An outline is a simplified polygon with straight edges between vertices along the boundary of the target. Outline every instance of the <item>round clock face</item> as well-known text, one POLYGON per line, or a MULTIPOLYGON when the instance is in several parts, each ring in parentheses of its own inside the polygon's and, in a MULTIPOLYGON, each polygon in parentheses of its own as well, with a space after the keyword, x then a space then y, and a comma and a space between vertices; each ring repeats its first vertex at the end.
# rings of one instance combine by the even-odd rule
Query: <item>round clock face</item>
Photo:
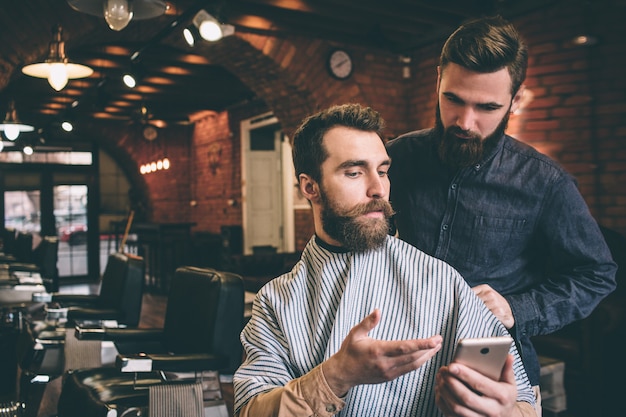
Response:
POLYGON ((143 131, 143 135, 146 140, 150 141, 154 140, 158 136, 158 132, 156 127, 148 124, 149 125, 144 126, 143 131))
POLYGON ((338 49, 331 52, 328 59, 328 67, 331 74, 335 77, 339 79, 344 79, 348 78, 351 74, 353 70, 353 65, 352 60, 350 56, 345 50, 338 49))

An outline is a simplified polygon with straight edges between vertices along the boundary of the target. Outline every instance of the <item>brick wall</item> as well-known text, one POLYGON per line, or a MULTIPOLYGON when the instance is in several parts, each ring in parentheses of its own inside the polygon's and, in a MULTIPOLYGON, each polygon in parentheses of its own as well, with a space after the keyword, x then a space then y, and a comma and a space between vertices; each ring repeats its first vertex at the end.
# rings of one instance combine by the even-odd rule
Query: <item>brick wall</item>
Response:
MULTIPOLYGON (((197 222, 197 230, 217 232, 222 224, 242 225, 239 126, 240 121, 266 111, 273 111, 287 135, 291 135, 302 119, 310 113, 333 104, 348 102, 359 102, 376 108, 387 121, 389 138, 409 130, 433 126, 436 101, 436 67, 443 40, 410 52, 410 78, 403 78, 403 65, 399 55, 344 45, 353 56, 355 67, 353 75, 346 81, 334 80, 326 71, 325 60, 330 50, 337 45, 322 41, 299 38, 280 39, 251 35, 238 35, 214 44, 203 43, 197 51, 225 67, 253 89, 258 98, 227 111, 198 119, 192 133, 177 132, 181 136, 168 143, 168 149, 172 149, 173 166, 185 166, 184 170, 173 169, 169 175, 142 176, 154 222, 178 219, 197 222), (223 163, 212 171, 208 163, 208 155, 220 151, 223 163), (173 152, 174 146, 180 146, 180 151, 173 152)), ((626 31, 621 21, 621 7, 602 4, 607 13, 601 13, 596 2, 557 1, 549 8, 512 20, 529 44, 530 60, 527 84, 534 97, 522 112, 511 117, 508 132, 556 159, 578 180, 582 194, 600 223, 626 234, 626 190, 622 185, 626 179, 626 123, 626 77, 622 74, 626 58, 626 31), (583 31, 595 34, 600 41, 596 46, 577 49, 568 41, 583 31)), ((309 210, 297 210, 296 217, 297 249, 301 249, 312 232, 309 210)), ((144 145, 129 152, 138 164, 148 150, 144 145)))
MULTIPOLYGON (((507 132, 557 160, 578 181, 579 187, 593 214, 600 223, 626 234, 626 191, 622 185, 626 177, 626 129, 623 116, 626 111, 626 78, 622 74, 626 58, 626 30, 619 20, 623 17, 622 8, 607 1, 582 3, 559 1, 552 7, 512 20, 528 44, 529 50, 529 66, 526 85, 533 95, 532 101, 518 115, 512 115, 507 132), (598 44, 590 47, 575 47, 571 42, 572 37, 587 32, 598 37, 598 44)), ((434 122, 436 74, 435 69, 442 42, 414 51, 414 75, 409 104, 411 110, 408 118, 415 128, 431 127, 434 122)))

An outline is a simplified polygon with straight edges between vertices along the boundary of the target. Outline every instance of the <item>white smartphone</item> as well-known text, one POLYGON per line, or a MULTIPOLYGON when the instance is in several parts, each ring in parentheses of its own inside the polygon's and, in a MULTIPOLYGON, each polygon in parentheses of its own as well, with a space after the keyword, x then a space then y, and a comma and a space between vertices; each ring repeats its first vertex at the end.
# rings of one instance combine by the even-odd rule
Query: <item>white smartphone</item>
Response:
POLYGON ((513 340, 510 336, 496 336, 498 337, 475 338, 467 338, 459 340, 455 354, 454 361, 465 365, 495 380, 499 380, 505 361, 513 340))

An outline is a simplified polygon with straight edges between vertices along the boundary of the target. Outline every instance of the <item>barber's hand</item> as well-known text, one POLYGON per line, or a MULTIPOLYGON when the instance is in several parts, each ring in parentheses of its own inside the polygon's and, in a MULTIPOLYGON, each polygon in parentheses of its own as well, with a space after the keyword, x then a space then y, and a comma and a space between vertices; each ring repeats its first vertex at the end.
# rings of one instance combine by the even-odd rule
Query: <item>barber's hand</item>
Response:
POLYGON ((504 297, 487 284, 482 284, 471 288, 474 292, 486 305, 489 309, 504 325, 507 329, 511 329, 515 323, 511 308, 509 304, 504 297))
POLYGON ((380 321, 381 313, 377 308, 353 328, 343 342, 339 351, 322 364, 322 369, 326 380, 329 386, 336 395, 340 397, 344 396, 351 387, 363 384, 374 384, 392 380, 402 375, 417 369, 431 358, 442 348, 442 338, 439 334, 426 339, 418 339, 389 341, 372 339, 367 335, 380 321))
POLYGON ((495 381, 464 365, 453 362, 448 366, 441 367, 436 377, 435 397, 437 406, 446 417, 473 417, 477 416, 500 417, 508 417, 519 415, 516 404, 517 389, 513 366, 513 356, 509 355, 503 368, 499 381, 495 381))

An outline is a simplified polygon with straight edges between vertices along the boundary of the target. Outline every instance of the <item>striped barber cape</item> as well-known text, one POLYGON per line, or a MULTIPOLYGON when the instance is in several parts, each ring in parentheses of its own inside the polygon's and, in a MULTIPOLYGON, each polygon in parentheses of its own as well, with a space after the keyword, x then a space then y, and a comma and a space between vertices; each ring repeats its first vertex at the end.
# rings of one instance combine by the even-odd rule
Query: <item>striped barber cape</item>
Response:
MULTIPOLYGON (((462 338, 507 335, 507 331, 451 266, 389 235, 382 248, 362 253, 337 251, 315 238, 311 239, 293 270, 271 281, 259 291, 254 302, 252 317, 240 336, 247 358, 234 376, 236 410, 256 395, 280 386, 305 374, 338 351, 349 331, 376 308, 381 309, 381 321, 368 335, 373 338, 383 340, 426 338, 440 333, 443 338, 443 348, 431 360, 416 370, 387 383, 355 386, 345 397, 346 405, 337 416, 441 416, 435 404, 435 375, 439 368, 452 360, 457 341, 462 338)), ((514 369, 518 383, 518 400, 534 403, 534 397, 517 350, 513 346, 510 351, 515 357, 514 369)))

